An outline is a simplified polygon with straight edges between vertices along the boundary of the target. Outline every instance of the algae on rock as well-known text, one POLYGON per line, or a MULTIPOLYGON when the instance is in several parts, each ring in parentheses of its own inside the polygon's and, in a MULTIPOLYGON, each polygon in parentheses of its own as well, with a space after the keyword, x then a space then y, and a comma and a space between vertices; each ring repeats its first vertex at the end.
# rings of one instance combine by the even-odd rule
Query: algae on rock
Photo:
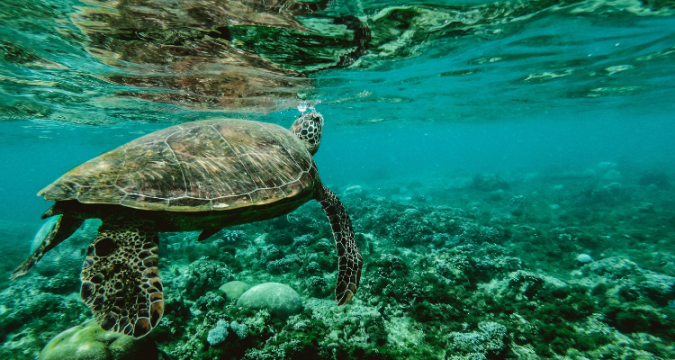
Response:
POLYGON ((61 360, 65 359, 80 360, 112 360, 159 359, 159 354, 156 344, 149 337, 138 340, 124 334, 104 331, 96 322, 92 320, 67 330, 57 335, 53 340, 48 343, 40 354, 37 360, 61 360))

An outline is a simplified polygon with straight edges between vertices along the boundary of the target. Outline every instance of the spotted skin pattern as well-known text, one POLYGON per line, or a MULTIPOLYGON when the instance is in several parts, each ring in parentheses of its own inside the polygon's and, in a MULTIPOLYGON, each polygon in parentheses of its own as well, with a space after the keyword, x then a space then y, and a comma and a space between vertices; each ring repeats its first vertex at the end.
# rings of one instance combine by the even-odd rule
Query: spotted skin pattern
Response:
POLYGON ((338 306, 342 306, 349 302, 356 292, 359 285, 363 261, 360 251, 356 242, 350 218, 346 210, 337 196, 323 184, 322 186, 318 200, 329 220, 334 237, 338 255, 338 272, 335 296, 338 306))
POLYGON ((159 241, 157 232, 152 221, 136 219, 125 216, 112 216, 104 219, 97 237, 89 247, 81 275, 81 298, 92 310, 97 321, 104 330, 122 333, 138 338, 145 336, 159 323, 164 311, 163 287, 158 272, 159 241))

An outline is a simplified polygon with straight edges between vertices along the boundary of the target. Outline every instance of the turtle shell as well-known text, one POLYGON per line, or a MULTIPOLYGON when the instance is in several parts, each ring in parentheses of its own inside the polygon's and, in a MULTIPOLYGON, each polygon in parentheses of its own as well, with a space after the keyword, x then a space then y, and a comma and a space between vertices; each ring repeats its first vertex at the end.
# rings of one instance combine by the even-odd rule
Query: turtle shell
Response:
POLYGON ((195 212, 229 210, 248 206, 270 204, 283 199, 309 196, 319 182, 313 158, 299 138, 286 129, 274 124, 251 121, 226 119, 201 121, 183 124, 158 131, 144 136, 86 162, 66 173, 37 194, 47 200, 58 201, 75 199, 84 204, 115 204, 143 210, 160 210, 180 212, 195 212))

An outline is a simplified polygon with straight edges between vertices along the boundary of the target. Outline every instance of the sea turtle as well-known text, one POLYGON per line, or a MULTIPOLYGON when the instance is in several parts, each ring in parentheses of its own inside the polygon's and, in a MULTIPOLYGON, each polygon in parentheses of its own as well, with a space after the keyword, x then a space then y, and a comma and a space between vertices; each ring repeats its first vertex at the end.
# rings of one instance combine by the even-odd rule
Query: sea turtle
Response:
POLYGON ((101 328, 141 338, 156 327, 164 311, 163 289, 158 270, 158 232, 202 230, 198 240, 204 240, 225 227, 274 218, 291 212, 311 199, 317 200, 328 217, 333 233, 338 255, 338 275, 335 295, 338 306, 347 304, 358 289, 362 265, 362 258, 356 243, 350 219, 338 197, 322 183, 312 156, 319 148, 323 126, 323 116, 313 111, 299 116, 288 130, 272 123, 226 119, 190 122, 151 133, 103 154, 73 169, 39 192, 38 196, 56 202, 42 217, 60 216, 57 224, 31 256, 19 266, 12 275, 13 279, 23 275, 48 251, 74 233, 87 218, 98 218, 102 220, 96 239, 89 246, 81 275, 81 298, 91 308, 101 328))

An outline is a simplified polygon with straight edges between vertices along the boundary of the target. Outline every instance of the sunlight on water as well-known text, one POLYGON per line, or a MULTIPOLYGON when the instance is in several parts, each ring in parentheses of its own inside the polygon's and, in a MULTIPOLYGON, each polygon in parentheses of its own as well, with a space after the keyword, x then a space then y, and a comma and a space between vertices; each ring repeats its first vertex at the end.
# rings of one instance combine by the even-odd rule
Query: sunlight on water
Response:
POLYGON ((380 4, 376 2, 293 3, 219 2, 192 2, 183 5, 164 1, 145 1, 137 3, 96 1, 83 4, 56 2, 52 5, 18 5, 3 13, 2 116, 8 119, 42 117, 61 121, 97 123, 128 121, 182 122, 186 118, 183 109, 210 109, 213 116, 235 112, 266 112, 297 106, 297 99, 318 100, 346 111, 365 109, 363 104, 376 103, 377 113, 387 110, 387 121, 400 120, 399 109, 412 102, 433 112, 440 106, 452 106, 458 110, 441 117, 444 121, 499 121, 503 106, 514 110, 513 116, 526 116, 532 111, 566 107, 570 98, 583 109, 617 106, 614 97, 634 96, 644 102, 658 102, 671 107, 663 93, 672 90, 672 3, 643 4, 636 1, 515 2, 476 4, 380 4), (87 112, 86 120, 77 116, 87 112))

